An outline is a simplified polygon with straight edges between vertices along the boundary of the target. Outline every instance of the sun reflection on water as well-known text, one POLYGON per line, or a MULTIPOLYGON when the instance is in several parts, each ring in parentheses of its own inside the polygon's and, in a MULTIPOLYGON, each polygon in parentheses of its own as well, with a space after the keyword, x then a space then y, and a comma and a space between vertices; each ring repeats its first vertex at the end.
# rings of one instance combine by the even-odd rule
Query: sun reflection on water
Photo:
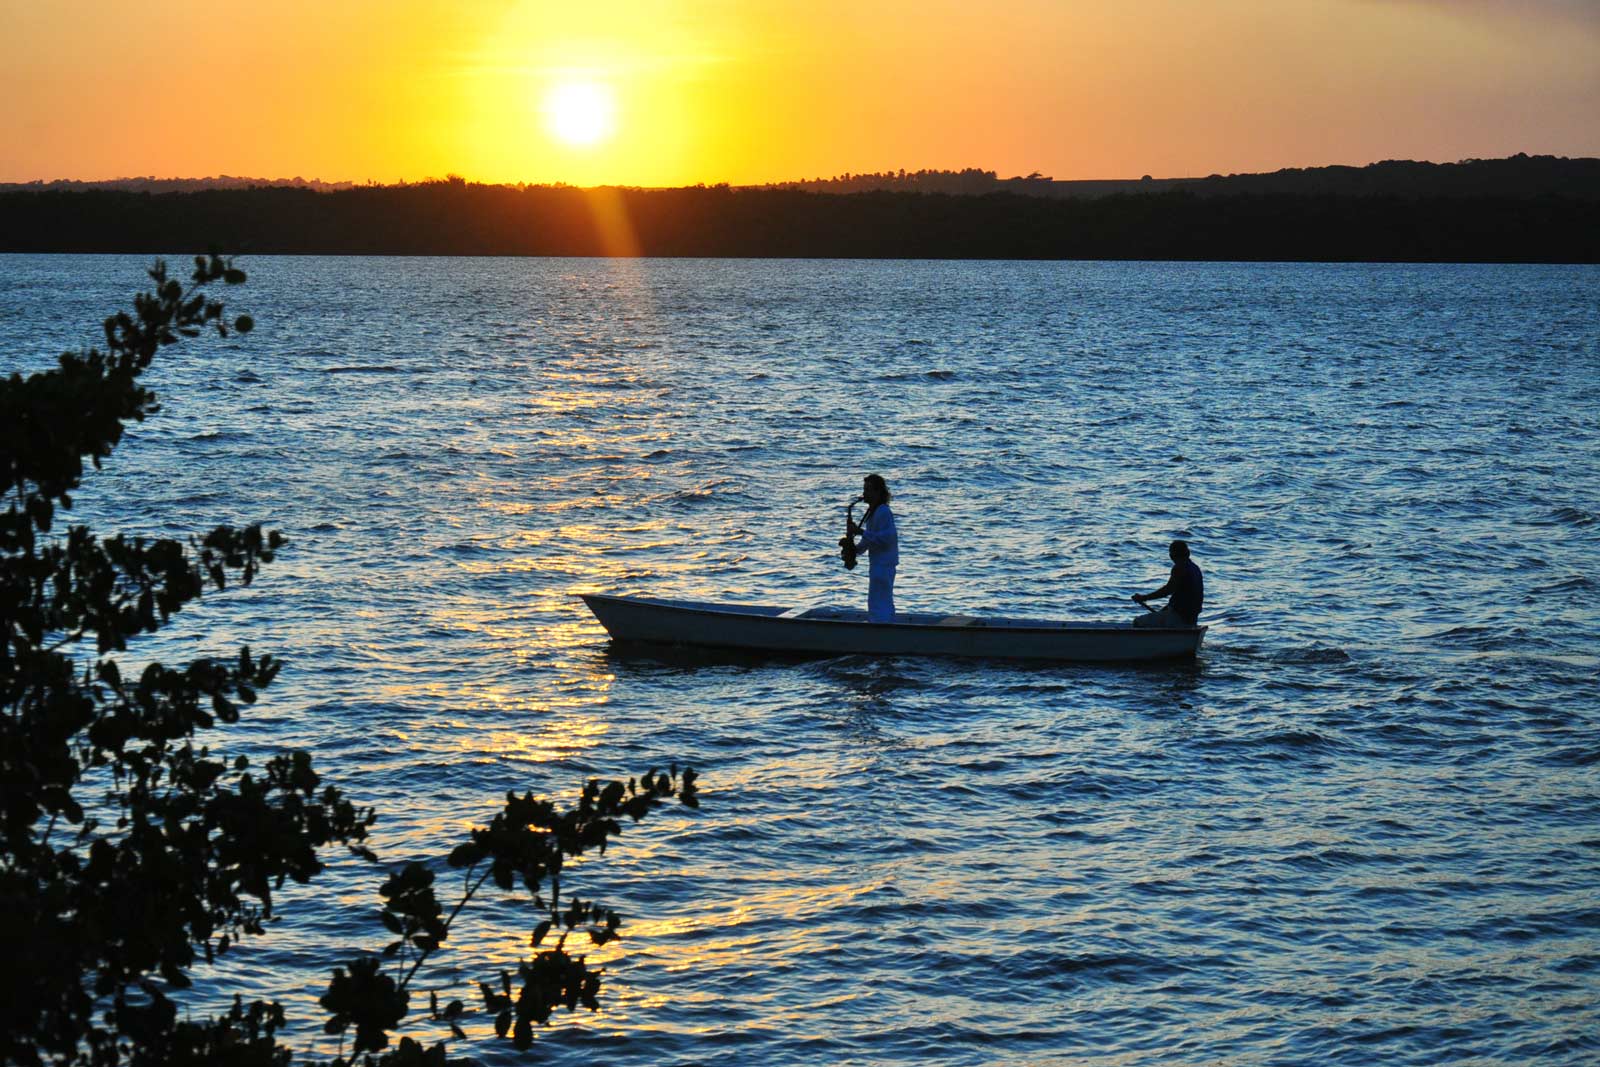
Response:
POLYGON ((598 718, 564 715, 540 720, 537 730, 532 733, 520 730, 498 730, 482 731, 460 740, 460 751, 507 761, 540 764, 572 760, 599 746, 610 730, 609 724, 598 718))
MULTIPOLYGON (((570 804, 585 777, 618 778, 676 758, 702 772, 704 811, 656 813, 565 885, 623 913, 622 941, 586 953, 609 968, 600 1014, 556 1014, 548 1062, 970 1062, 1149 1058, 1146 1042, 1171 1039, 1175 1064, 1262 1057, 1301 1039, 1308 1058, 1349 1037, 1355 1064, 1373 1060, 1375 1029, 1402 1036, 1382 1053, 1418 1064, 1463 1044, 1568 1051, 1594 1029, 1590 933, 1594 659, 1582 575, 1594 552, 1592 437, 1569 413, 1595 408, 1587 351, 1550 349, 1546 308, 1591 324, 1582 276, 1552 273, 1495 345, 1435 338, 1400 314, 1419 279, 1464 323, 1497 307, 1505 272, 896 265, 488 262, 437 267, 369 262, 386 281, 380 304, 351 314, 343 264, 327 270, 326 352, 286 341, 236 384, 213 361, 184 365, 173 403, 242 428, 236 441, 148 437, 116 464, 167 457, 122 486, 132 522, 207 511, 280 520, 293 546, 256 586, 184 615, 150 647, 177 659, 247 643, 284 655, 287 670, 245 721, 250 745, 311 747, 328 780, 381 811, 374 844, 385 864, 435 863, 443 898, 461 884, 441 859, 514 788, 570 804), (975 613, 1035 611, 1041 598, 1102 611, 1180 522, 1198 522, 1223 615, 1200 669, 1147 672, 844 660, 801 665, 615 652, 576 594, 594 591, 772 603, 859 602, 863 577, 837 565, 842 472, 870 463, 899 471, 906 599, 975 613), (1314 360, 1277 328, 1303 296, 1318 315, 1367 307, 1394 330, 1381 357, 1332 338, 1368 328, 1344 311, 1314 360), (1178 398, 1187 462, 1129 413, 1161 391, 1178 398), (1144 295, 1210 293, 1209 336, 1144 295), (1479 625, 1458 625, 1422 578, 1447 576, 1479 625), (1560 387, 1534 387, 1505 366, 1547 371, 1560 387), (1487 1023, 1426 1036, 1444 1014, 1487 1023), (1534 389, 1506 427, 1505 389, 1534 389), (334 364, 384 364, 384 374, 324 374, 334 364), (1362 433, 1329 432, 1308 404, 1362 433), (1014 506, 1003 522, 983 502, 1003 496, 1014 506), (1330 513, 1293 507, 1330 493, 1330 513), (1081 319, 1094 345, 1069 341, 1081 319)), ((249 995, 286 999, 313 1026, 331 965, 383 943, 372 867, 336 856, 314 887, 285 886, 282 929, 238 949, 249 995)), ((534 910, 495 891, 474 903, 427 981, 458 996, 526 957, 534 910)), ((474 1040, 459 1052, 496 1057, 494 1042, 474 1040)))

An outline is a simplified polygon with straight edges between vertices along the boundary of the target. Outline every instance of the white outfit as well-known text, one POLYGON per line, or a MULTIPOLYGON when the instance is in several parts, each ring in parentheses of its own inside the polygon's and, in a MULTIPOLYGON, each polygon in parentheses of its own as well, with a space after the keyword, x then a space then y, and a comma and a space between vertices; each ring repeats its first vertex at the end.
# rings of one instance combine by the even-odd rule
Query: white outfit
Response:
POLYGON ((1135 617, 1132 621, 1132 625, 1136 627, 1173 628, 1188 627, 1195 625, 1178 615, 1169 605, 1155 611, 1147 611, 1143 614, 1135 617))
POLYGON ((898 538, 896 524, 890 507, 886 503, 870 509, 863 521, 859 548, 869 554, 869 581, 868 612, 869 620, 875 622, 892 622, 895 614, 893 588, 898 562, 898 538))

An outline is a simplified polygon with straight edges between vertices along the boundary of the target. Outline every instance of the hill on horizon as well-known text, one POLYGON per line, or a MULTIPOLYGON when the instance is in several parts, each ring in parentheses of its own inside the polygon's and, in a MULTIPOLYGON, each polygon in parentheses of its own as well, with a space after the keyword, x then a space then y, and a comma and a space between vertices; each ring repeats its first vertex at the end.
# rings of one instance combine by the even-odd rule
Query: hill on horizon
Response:
POLYGON ((321 192, 333 192, 358 187, 358 183, 347 181, 331 182, 300 177, 270 179, 225 175, 200 178, 160 178, 153 176, 124 177, 100 180, 59 179, 37 180, 21 183, 0 183, 0 192, 37 191, 62 192, 102 190, 157 193, 193 192, 217 189, 284 188, 310 189, 321 192))
POLYGON ((1585 157, 1531 156, 1522 153, 1501 159, 1471 159, 1443 164, 1405 160, 1386 160, 1362 166, 1333 165, 1309 168, 1287 168, 1268 173, 1216 174, 1200 177, 1081 180, 1057 180, 1037 173, 1002 179, 994 172, 971 168, 957 172, 944 171, 892 172, 849 175, 768 185, 763 187, 830 193, 884 191, 979 195, 1006 193, 1055 198, 1093 198, 1183 191, 1203 196, 1265 194, 1357 196, 1567 196, 1600 199, 1600 158, 1585 157))

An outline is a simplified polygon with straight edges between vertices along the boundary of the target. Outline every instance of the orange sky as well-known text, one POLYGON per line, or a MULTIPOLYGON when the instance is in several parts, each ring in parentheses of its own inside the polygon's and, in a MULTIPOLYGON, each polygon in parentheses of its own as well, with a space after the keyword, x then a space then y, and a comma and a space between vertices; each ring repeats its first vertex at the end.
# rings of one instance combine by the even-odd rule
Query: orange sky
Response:
POLYGON ((456 173, 473 180, 662 186, 725 181, 739 184, 889 169, 985 167, 1007 176, 1036 170, 1060 178, 1186 176, 1405 158, 1445 161, 1516 153, 1600 156, 1600 3, 1595 0, 788 0, 209 0, 0 0, 0 180, 233 175, 390 182, 456 173), (611 135, 587 146, 562 142, 551 132, 544 101, 551 90, 572 81, 598 87, 611 101, 611 135))

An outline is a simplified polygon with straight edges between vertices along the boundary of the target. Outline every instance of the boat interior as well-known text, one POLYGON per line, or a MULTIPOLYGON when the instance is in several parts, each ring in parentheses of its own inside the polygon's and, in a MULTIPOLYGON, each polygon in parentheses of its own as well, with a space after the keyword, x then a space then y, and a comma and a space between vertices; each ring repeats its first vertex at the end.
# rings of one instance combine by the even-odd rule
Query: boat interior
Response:
MULTIPOLYGON (((897 612, 894 625, 924 626, 946 628, 1023 629, 1133 629, 1130 618, 1097 621, 1072 621, 1003 617, 982 617, 965 614, 912 612, 897 612)), ((710 612, 719 614, 819 621, 865 623, 869 621, 866 610, 830 605, 803 606, 790 608, 778 606, 721 604, 713 602, 654 600, 638 598, 647 602, 685 610, 710 612)))

